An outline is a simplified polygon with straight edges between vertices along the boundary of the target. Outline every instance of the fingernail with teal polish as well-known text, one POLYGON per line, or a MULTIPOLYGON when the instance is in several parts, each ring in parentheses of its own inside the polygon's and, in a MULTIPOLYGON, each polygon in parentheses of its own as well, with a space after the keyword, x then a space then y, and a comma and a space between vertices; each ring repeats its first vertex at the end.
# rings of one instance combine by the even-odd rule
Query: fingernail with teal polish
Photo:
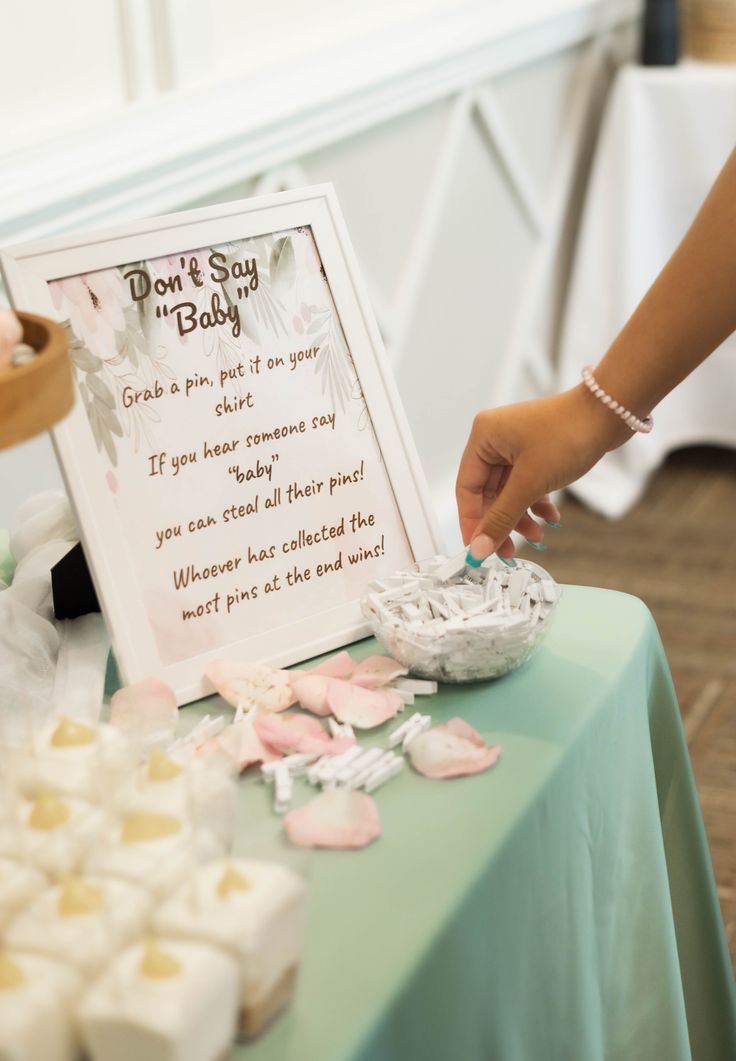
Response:
POLYGON ((516 561, 512 558, 513 559, 507 559, 503 557, 499 556, 498 559, 505 565, 510 568, 515 568, 517 565, 516 561))
POLYGON ((556 522, 548 520, 543 521, 547 527, 554 529, 558 529, 562 528, 562 522, 556 522))
POLYGON ((483 558, 479 559, 474 556, 468 548, 465 559, 466 566, 467 565, 474 568, 479 568, 484 562, 483 558))
POLYGON ((546 551, 547 547, 544 543, 540 542, 536 542, 525 539, 528 545, 536 551, 546 551))

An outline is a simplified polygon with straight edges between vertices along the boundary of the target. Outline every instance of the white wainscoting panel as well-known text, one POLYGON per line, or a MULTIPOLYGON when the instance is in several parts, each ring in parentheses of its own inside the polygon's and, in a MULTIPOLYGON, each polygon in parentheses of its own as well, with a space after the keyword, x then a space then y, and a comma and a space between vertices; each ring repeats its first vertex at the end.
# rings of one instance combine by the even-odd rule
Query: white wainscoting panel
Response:
POLYGON ((316 182, 331 180, 335 185, 361 265, 367 276, 379 318, 381 307, 396 307, 406 255, 420 223, 423 199, 437 162, 437 155, 445 136, 452 109, 452 101, 442 100, 399 117, 309 155, 301 161, 305 177, 316 182))

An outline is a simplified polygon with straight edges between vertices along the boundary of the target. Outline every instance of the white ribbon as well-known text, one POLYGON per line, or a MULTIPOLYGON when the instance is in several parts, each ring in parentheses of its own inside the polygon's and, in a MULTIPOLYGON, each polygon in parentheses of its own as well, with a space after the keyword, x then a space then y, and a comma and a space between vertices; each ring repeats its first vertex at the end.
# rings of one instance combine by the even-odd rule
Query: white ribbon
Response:
POLYGON ((10 539, 10 550, 17 565, 11 585, 0 589, 0 725, 9 740, 19 739, 51 714, 61 711, 70 716, 88 721, 97 721, 102 707, 106 666, 110 643, 101 614, 92 614, 73 620, 58 621, 54 618, 51 588, 51 568, 80 540, 76 522, 67 498, 60 492, 47 492, 31 498, 18 509, 10 539))

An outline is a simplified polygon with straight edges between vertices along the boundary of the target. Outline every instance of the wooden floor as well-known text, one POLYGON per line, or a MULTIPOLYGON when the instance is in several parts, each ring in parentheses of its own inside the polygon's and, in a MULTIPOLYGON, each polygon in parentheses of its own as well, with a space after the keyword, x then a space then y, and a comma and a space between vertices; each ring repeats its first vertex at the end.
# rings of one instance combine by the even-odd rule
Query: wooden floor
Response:
POLYGON ((652 481, 643 500, 623 519, 613 523, 588 511, 568 495, 561 502, 563 529, 547 532, 548 551, 542 554, 521 552, 541 562, 559 582, 616 588, 635 594, 647 603, 659 626, 676 685, 710 845, 720 901, 733 961, 736 969, 736 452, 702 447, 674 453, 652 481))

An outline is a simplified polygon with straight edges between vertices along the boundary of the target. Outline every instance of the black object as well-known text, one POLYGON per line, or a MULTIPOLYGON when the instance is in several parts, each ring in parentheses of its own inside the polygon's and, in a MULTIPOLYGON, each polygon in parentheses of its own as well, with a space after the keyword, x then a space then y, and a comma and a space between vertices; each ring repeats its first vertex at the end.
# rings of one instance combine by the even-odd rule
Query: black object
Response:
POLYGON ((54 611, 56 619, 73 619, 85 614, 101 611, 81 543, 77 543, 65 556, 51 568, 51 580, 54 611))
POLYGON ((679 57, 679 24, 677 0, 646 0, 643 27, 642 56, 642 65, 675 65, 679 57))

